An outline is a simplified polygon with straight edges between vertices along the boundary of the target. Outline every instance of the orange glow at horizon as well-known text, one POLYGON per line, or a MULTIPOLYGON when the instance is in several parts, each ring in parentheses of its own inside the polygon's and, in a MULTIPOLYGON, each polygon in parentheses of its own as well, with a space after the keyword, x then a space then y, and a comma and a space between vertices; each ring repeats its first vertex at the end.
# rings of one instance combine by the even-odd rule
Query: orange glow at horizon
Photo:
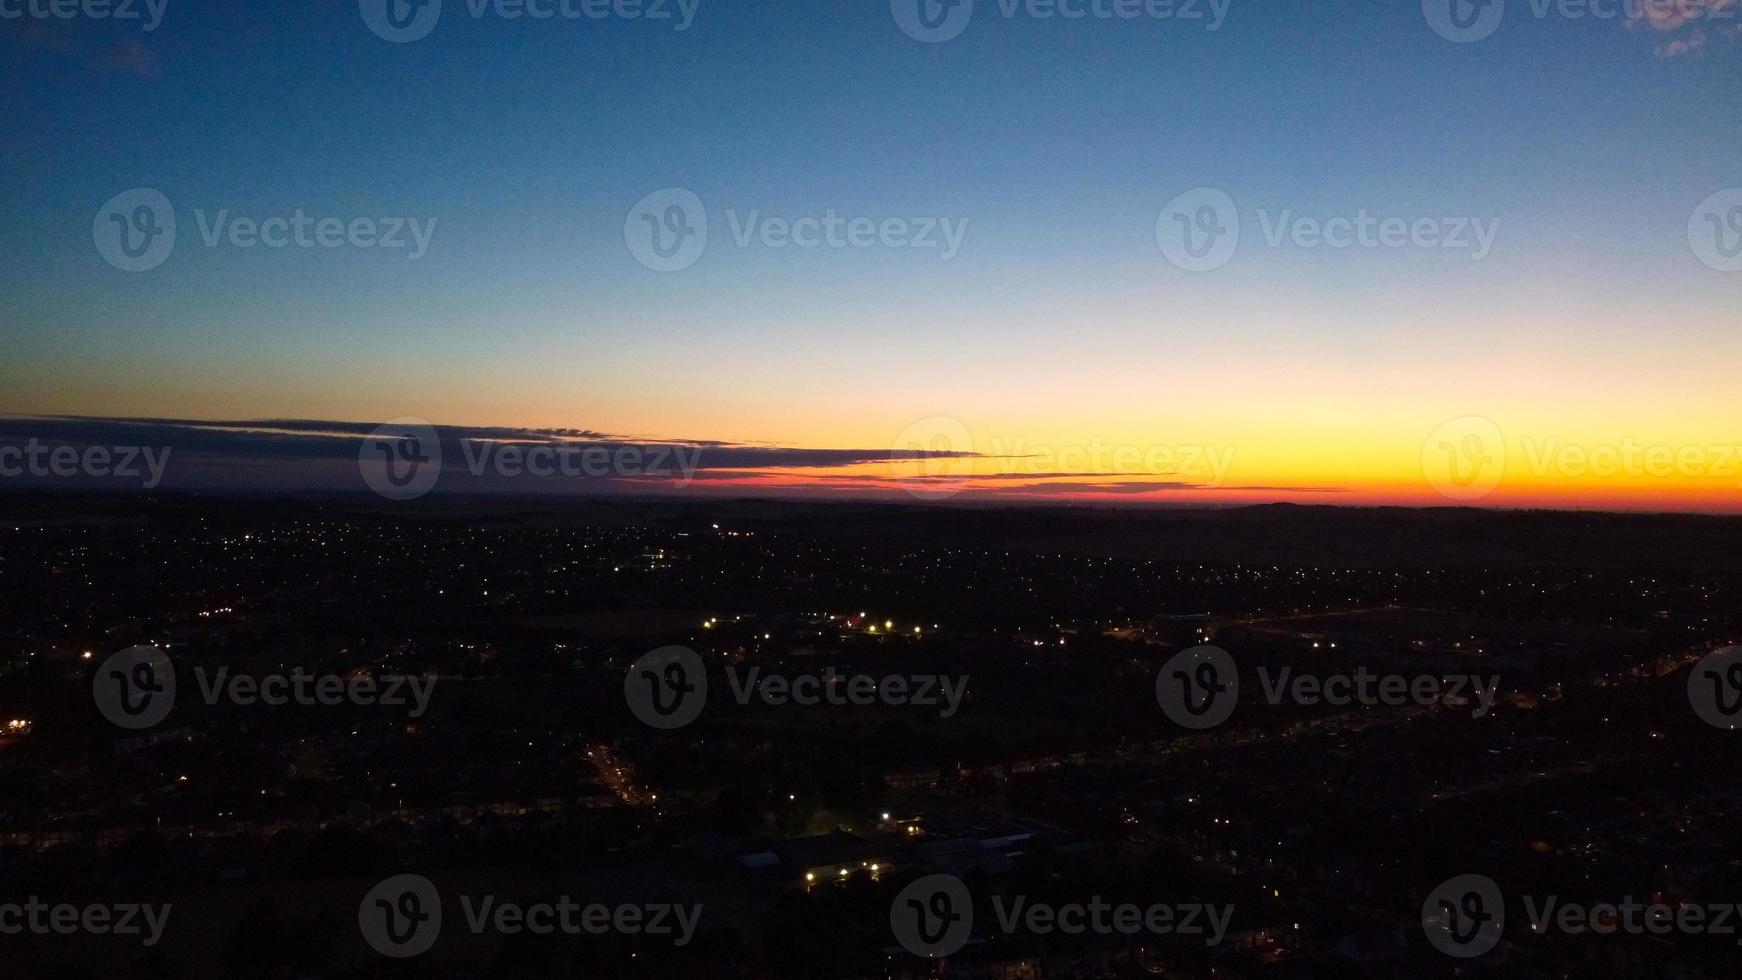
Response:
POLYGON ((1374 464, 1360 470, 1330 465, 1307 468, 1233 463, 1223 473, 1141 472, 1118 469, 1093 473, 1026 468, 1020 460, 952 457, 866 462, 834 467, 702 471, 693 483, 703 489, 800 495, 888 498, 892 501, 1123 504, 1247 505, 1277 502, 1363 506, 1476 507, 1520 509, 1632 510, 1742 513, 1742 448, 1680 446, 1682 471, 1673 463, 1677 447, 1640 450, 1636 469, 1626 469, 1624 445, 1588 448, 1581 445, 1551 455, 1527 453, 1515 446, 1483 465, 1495 468, 1490 489, 1479 481, 1463 488, 1433 468, 1431 452, 1412 460, 1398 460, 1395 471, 1374 464), (1589 460, 1607 461, 1612 455, 1616 464, 1607 470, 1589 460), (1672 460, 1668 469, 1646 462, 1672 460))
POLYGON ((594 388, 563 384, 570 362, 560 355, 510 376, 497 368, 476 370, 472 385, 441 387, 440 376, 376 374, 365 361, 323 374, 288 370, 270 382, 193 384, 177 374, 116 372, 114 384, 49 382, 44 375, 19 376, 0 412, 206 419, 303 418, 372 421, 415 415, 438 425, 583 428, 634 439, 863 451, 863 461, 842 465, 706 469, 706 458, 692 485, 698 492, 876 498, 899 502, 1072 502, 1102 505, 1238 505, 1264 503, 1742 512, 1742 392, 1728 381, 1735 362, 1714 346, 1673 367, 1653 348, 1634 352, 1628 384, 1613 384, 1616 354, 1514 340, 1449 347, 1437 360, 1398 351, 1360 359, 1282 345, 1258 351, 1212 336, 1178 350, 1175 370, 1155 373, 1150 351, 1044 372, 988 354, 983 370, 968 372, 947 364, 796 372, 790 365, 739 360, 723 349, 717 376, 699 379, 677 397, 662 397, 656 370, 640 366, 594 388), (919 458, 882 460, 890 452, 919 458))

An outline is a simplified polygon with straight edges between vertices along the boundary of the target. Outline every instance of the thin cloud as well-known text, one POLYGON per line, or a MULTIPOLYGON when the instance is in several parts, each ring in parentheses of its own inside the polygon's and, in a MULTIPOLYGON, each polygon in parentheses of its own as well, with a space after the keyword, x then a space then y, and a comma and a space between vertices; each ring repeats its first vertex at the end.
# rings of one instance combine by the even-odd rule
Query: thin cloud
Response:
POLYGON ((1732 16, 1729 12, 1740 4, 1742 0, 1641 0, 1640 9, 1646 23, 1660 32, 1671 32, 1701 19, 1715 19, 1732 16))
MULTIPOLYGON (((940 457, 988 459, 972 453, 920 454, 903 450, 836 449, 747 444, 718 440, 638 440, 587 428, 537 428, 490 426, 436 426, 445 491, 486 493, 622 493, 688 487, 702 490, 898 494, 905 490, 959 488, 965 499, 1127 498, 1188 492, 1343 493, 1342 487, 1221 486, 1154 473, 1087 472, 955 474, 902 474, 867 465, 940 457), (689 472, 521 475, 511 478, 467 468, 485 444, 498 446, 571 448, 660 452, 660 458, 689 465, 689 472)), ((366 439, 380 427, 374 422, 297 419, 192 420, 154 417, 0 416, 0 445, 23 445, 33 440, 45 446, 165 446, 173 452, 172 486, 193 489, 267 489, 348 491, 359 489, 358 460, 366 439)))
POLYGON ((126 39, 111 46, 107 51, 106 58, 110 66, 140 78, 156 78, 159 74, 159 67, 153 52, 137 39, 126 39))

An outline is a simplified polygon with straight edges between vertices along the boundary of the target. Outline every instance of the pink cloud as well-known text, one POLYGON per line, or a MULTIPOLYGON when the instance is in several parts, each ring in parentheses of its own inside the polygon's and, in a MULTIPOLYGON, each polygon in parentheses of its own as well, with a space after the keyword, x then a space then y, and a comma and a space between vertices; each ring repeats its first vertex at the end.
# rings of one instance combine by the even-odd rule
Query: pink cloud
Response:
MULTIPOLYGON (((1647 23, 1657 30, 1663 32, 1676 30, 1696 20, 1733 16, 1727 12, 1736 7, 1742 0, 1639 0, 1640 9, 1647 23)), ((1664 48, 1674 47, 1673 43, 1664 48)))
POLYGON ((1674 40, 1660 46, 1656 49, 1656 53, 1659 57, 1668 58, 1680 57, 1701 50, 1706 46, 1708 38, 1704 30, 1696 30, 1687 37, 1674 40))

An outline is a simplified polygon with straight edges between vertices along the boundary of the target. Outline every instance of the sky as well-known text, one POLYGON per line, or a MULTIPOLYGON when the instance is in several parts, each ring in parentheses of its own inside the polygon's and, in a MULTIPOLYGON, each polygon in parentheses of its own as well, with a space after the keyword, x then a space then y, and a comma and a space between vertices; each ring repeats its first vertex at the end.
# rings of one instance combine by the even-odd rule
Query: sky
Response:
POLYGON ((1460 42, 1426 2, 1140 2, 1066 3, 1081 19, 1011 0, 926 10, 966 18, 952 37, 925 39, 906 3, 713 0, 585 7, 609 16, 511 17, 516 1, 441 0, 426 35, 393 41, 377 0, 276 5, 133 0, 142 20, 40 16, 49 0, 0 0, 0 72, 7 108, 0 132, 0 405, 10 438, 60 431, 34 417, 381 422, 408 417, 458 432, 505 428, 534 441, 575 429, 612 441, 767 450, 689 483, 688 491, 1167 503, 1334 502, 1742 511, 1742 266, 1730 248, 1742 239, 1742 8, 1726 0, 1599 18, 1525 0, 1463 10, 1493 33, 1460 42), (133 272, 105 241, 136 216, 135 189, 153 189, 174 212, 174 246, 150 268, 133 272), (250 226, 300 216, 342 227, 332 244, 261 245, 250 226), (1230 252, 1200 260, 1181 236, 1226 229, 1240 226, 1230 252), (1337 220, 1370 222, 1371 239, 1335 248, 1337 220), (683 228, 700 253, 657 254, 683 228))

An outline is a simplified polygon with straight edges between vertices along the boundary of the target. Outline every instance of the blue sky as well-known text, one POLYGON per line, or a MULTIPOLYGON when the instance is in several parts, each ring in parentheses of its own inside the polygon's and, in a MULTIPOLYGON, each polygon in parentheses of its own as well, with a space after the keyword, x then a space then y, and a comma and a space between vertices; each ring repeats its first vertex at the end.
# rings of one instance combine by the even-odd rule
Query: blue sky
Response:
MULTIPOLYGON (((465 424, 576 425, 657 436, 864 445, 906 418, 947 410, 1023 422, 988 378, 1058 401, 1049 416, 1094 425, 1098 407, 1127 421, 1134 406, 1101 398, 1104 387, 1181 371, 1304 363, 1336 385, 1362 370, 1389 376, 1565 349, 1612 388, 1639 369, 1697 379, 1737 352, 1737 280, 1693 261, 1686 238, 1689 212, 1710 193, 1742 184, 1738 41, 1727 19, 1666 32, 1613 20, 1538 19, 1518 0, 1493 38, 1457 45, 1434 35, 1417 3, 1233 2, 1219 31, 1188 21, 1006 18, 987 0, 957 39, 924 45, 898 30, 888 3, 702 2, 694 22, 475 19, 453 0, 428 38, 394 45, 368 31, 354 2, 253 6, 171 0, 157 31, 110 22, 0 20, 8 110, 0 161, 12 179, 0 199, 0 327, 9 351, 0 410, 221 417, 425 417, 465 424), (1480 263, 1438 252, 1263 248, 1258 210, 1306 215, 1468 216, 1502 221, 1493 254, 1480 263), (940 217, 968 222, 962 253, 734 248, 726 239, 725 212, 940 217), (430 252, 415 263, 381 250, 202 248, 193 212, 269 217, 302 209, 312 215, 433 217, 430 252), (1202 277, 1169 266, 1155 244, 1156 213, 1177 193, 1204 185, 1228 192, 1247 226, 1237 262, 1202 277), (643 195, 666 186, 695 191, 716 227, 695 267, 664 275, 638 265, 624 244, 624 216, 643 195), (181 227, 175 254, 148 274, 114 270, 92 248, 92 217, 115 193, 156 187, 174 203, 181 227), (1663 46, 1699 33, 1705 46, 1672 58, 1663 46)), ((1509 404, 1528 393, 1478 384, 1474 402, 1509 404)))

